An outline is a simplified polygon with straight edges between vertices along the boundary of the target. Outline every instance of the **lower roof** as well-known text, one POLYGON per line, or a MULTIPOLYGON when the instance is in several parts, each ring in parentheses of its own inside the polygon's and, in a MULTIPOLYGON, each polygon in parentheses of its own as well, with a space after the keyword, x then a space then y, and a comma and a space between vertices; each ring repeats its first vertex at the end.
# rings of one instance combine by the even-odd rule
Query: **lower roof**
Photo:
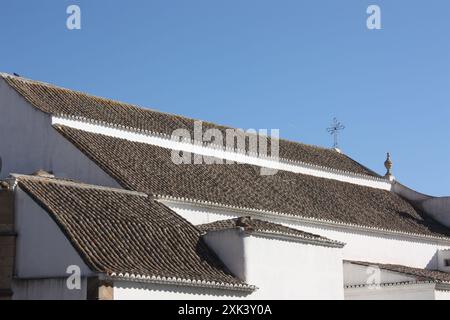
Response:
POLYGON ((450 283, 450 273, 442 272, 444 271, 415 268, 402 265, 390 264, 373 263, 369 262, 355 261, 344 261, 346 262, 367 267, 371 266, 371 267, 375 266, 383 270, 400 273, 410 276, 416 277, 418 281, 431 281, 439 283, 450 283))
POLYGON ((260 167, 247 164, 174 164, 171 157, 171 150, 156 146, 83 131, 63 126, 56 126, 55 129, 59 132, 126 189, 144 192, 148 194, 195 200, 226 205, 234 207, 259 210, 365 227, 426 236, 450 238, 450 229, 440 224, 427 215, 416 209, 408 202, 393 192, 322 178, 284 171, 279 171, 274 175, 264 176, 260 174, 260 167))
POLYGON ((18 186, 39 204, 57 224, 92 271, 114 276, 171 282, 181 282, 185 284, 213 286, 231 289, 248 290, 253 289, 231 274, 215 254, 204 242, 198 230, 187 221, 165 206, 140 193, 88 185, 65 180, 31 176, 17 176, 18 186))
POLYGON ((249 233, 256 232, 268 234, 279 235, 315 243, 327 246, 339 247, 343 247, 345 244, 325 237, 300 230, 284 226, 284 225, 274 223, 254 218, 247 216, 249 217, 241 217, 232 219, 222 220, 195 226, 204 232, 218 231, 225 230, 242 228, 249 233))

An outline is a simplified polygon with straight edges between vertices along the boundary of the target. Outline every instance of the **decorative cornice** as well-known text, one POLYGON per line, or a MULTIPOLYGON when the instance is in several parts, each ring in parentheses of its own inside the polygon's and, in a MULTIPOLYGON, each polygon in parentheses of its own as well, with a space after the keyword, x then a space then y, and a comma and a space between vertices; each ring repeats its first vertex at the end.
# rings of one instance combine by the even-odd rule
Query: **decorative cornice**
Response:
POLYGON ((244 284, 233 284, 220 282, 180 278, 172 277, 150 276, 146 276, 134 274, 124 273, 111 273, 109 274, 101 274, 99 277, 100 280, 118 280, 135 282, 144 283, 149 283, 171 285, 197 287, 225 290, 241 291, 248 292, 252 292, 258 289, 256 286, 244 284))
POLYGON ((254 217, 271 218, 278 220, 284 220, 288 222, 313 224, 321 226, 327 226, 336 228, 343 228, 358 232, 364 231, 367 232, 379 233, 392 236, 402 236, 420 240, 430 240, 441 241, 446 244, 450 244, 450 238, 407 232, 353 224, 335 221, 328 219, 320 219, 299 215, 288 214, 275 211, 263 210, 239 206, 234 206, 208 201, 193 199, 182 197, 177 197, 155 194, 154 197, 162 202, 177 204, 189 204, 208 209, 213 209, 222 211, 227 215, 231 216, 229 210, 233 210, 244 215, 250 215, 254 217))
POLYGON ((443 291, 450 291, 450 282, 437 282, 436 285, 436 290, 443 291))
POLYGON ((408 286, 414 285, 431 284, 435 284, 435 282, 433 281, 405 281, 403 282, 384 283, 382 284, 366 284, 350 285, 346 285, 345 284, 344 289, 354 289, 365 288, 382 287, 386 288, 387 287, 408 286))
MULTIPOLYGON (((200 146, 206 150, 215 151, 220 151, 228 153, 231 155, 239 155, 249 157, 249 160, 261 160, 268 161, 285 165, 290 165, 299 168, 320 172, 326 174, 336 175, 336 177, 326 177, 326 178, 370 187, 379 189, 390 190, 393 182, 381 177, 377 177, 328 167, 280 157, 273 157, 265 155, 261 155, 255 152, 249 152, 243 149, 237 148, 228 148, 218 144, 204 142, 191 139, 185 139, 182 141, 174 141, 170 135, 150 130, 132 127, 114 123, 91 119, 79 116, 75 116, 64 114, 54 114, 52 117, 52 125, 67 125, 82 130, 84 129, 69 125, 66 121, 75 121, 100 127, 117 130, 126 133, 130 133, 142 135, 151 138, 157 138, 182 144, 188 146, 200 146), (338 177, 353 179, 360 179, 368 183, 360 183, 356 181, 339 180, 338 177), (376 187, 369 183, 372 182, 385 185, 376 187)), ((277 170, 286 171, 291 170, 277 168, 277 170)), ((309 175, 314 175, 310 173, 309 175)), ((320 177, 320 175, 315 175, 320 177)))

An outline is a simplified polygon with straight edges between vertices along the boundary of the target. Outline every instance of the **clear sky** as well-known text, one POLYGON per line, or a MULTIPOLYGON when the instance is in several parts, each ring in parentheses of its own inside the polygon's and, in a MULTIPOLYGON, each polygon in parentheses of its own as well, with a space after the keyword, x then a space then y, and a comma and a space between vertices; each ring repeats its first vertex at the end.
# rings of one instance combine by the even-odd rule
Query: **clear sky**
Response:
POLYGON ((325 130, 335 116, 347 126, 340 138, 341 147, 345 153, 383 175, 385 155, 390 150, 394 163, 393 171, 398 180, 422 192, 437 195, 450 195, 450 0, 371 0, 269 0, 72 0, 10 1, 0 0, 0 70, 94 94, 240 128, 278 128, 284 138, 322 146, 331 146, 332 138, 325 130), (366 26, 367 8, 371 3, 381 7, 382 30, 368 30, 366 26), (66 9, 72 3, 81 7, 81 30, 68 30, 66 26, 66 9))

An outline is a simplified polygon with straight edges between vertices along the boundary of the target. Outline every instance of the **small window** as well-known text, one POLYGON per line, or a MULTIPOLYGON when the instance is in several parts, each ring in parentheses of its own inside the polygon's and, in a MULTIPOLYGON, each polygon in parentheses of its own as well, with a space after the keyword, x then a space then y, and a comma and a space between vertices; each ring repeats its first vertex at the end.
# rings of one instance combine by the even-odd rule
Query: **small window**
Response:
POLYGON ((444 262, 445 267, 450 267, 450 259, 445 259, 444 262))

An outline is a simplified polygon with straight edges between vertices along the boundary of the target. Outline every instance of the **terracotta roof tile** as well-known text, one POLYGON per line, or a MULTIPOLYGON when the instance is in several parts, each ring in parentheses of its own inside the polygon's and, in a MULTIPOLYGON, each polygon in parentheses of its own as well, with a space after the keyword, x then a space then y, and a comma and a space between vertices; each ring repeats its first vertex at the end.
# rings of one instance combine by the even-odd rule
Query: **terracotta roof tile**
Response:
POLYGON ((242 217, 231 219, 215 221, 215 222, 200 225, 196 225, 198 229, 204 232, 216 231, 241 228, 250 233, 255 232, 259 232, 277 235, 282 235, 307 240, 311 240, 326 244, 343 246, 344 244, 337 241, 331 240, 325 237, 289 227, 279 224, 257 219, 248 216, 246 217, 242 217))
POLYGON ((171 161, 171 150, 147 144, 128 141, 103 135, 90 133, 67 127, 58 126, 57 130, 78 148, 127 189, 140 191, 150 194, 185 198, 247 208, 344 223, 409 233, 415 233, 424 235, 450 237, 450 230, 444 227, 416 209, 409 203, 394 193, 387 191, 343 182, 284 171, 280 171, 272 176, 261 176, 259 167, 246 164, 217 164, 209 165, 187 164, 177 165, 171 161))
MULTIPOLYGON (((89 95, 83 93, 54 86, 49 84, 12 76, 0 74, 6 82, 36 108, 49 114, 60 115, 76 116, 108 123, 121 125, 141 130, 145 130, 170 135, 177 129, 186 129, 193 133, 194 119, 143 108, 128 104, 89 95)), ((284 140, 280 140, 280 157, 287 159, 340 170, 380 177, 375 173, 345 155, 330 149, 284 140)), ((203 129, 216 128, 224 132, 228 127, 207 122, 203 122, 203 129)))
POLYGON ((20 187, 45 209, 65 234, 90 268, 94 271, 109 274, 124 274, 160 277, 222 283, 240 287, 246 285, 231 274, 217 257, 205 244, 196 228, 167 207, 142 194, 47 178, 26 176, 19 176, 17 180, 20 187))
POLYGON ((441 283, 450 283, 450 274, 442 271, 425 269, 419 268, 415 268, 402 265, 390 264, 373 263, 369 262, 355 261, 346 261, 346 262, 363 266, 374 266, 384 270, 401 273, 412 276, 417 277, 419 281, 431 281, 441 283))

